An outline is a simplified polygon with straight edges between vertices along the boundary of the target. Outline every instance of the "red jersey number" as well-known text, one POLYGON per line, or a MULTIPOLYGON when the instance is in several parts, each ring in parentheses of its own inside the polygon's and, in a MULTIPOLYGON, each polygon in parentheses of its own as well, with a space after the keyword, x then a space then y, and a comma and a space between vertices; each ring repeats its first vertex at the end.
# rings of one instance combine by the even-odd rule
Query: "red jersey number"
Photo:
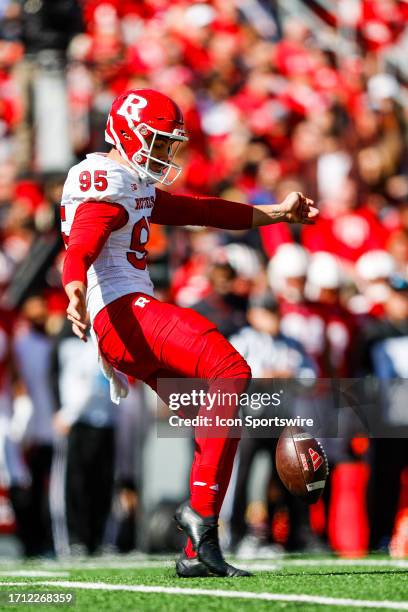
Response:
POLYGON ((142 217, 133 227, 130 247, 131 251, 127 252, 127 259, 130 264, 137 269, 142 270, 146 269, 146 263, 147 251, 145 247, 149 239, 149 232, 150 230, 149 225, 145 217, 142 217))
MULTIPOLYGON (((105 191, 108 186, 107 175, 107 171, 103 170, 95 170, 93 174, 93 182, 94 188, 98 191, 105 191)), ((79 183, 81 191, 84 192, 88 191, 92 186, 92 176, 90 171, 85 170, 80 173, 79 178, 79 183)))

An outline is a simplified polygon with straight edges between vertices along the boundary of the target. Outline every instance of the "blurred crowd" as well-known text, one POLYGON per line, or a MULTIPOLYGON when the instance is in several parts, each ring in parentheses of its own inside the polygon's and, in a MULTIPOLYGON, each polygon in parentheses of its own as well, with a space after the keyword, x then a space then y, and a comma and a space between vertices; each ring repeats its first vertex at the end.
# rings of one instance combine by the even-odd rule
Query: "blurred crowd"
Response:
MULTIPOLYGON (((0 530, 16 529, 27 556, 72 550, 97 551, 105 537, 120 551, 136 546, 135 525, 144 486, 134 467, 149 416, 144 392, 136 382, 130 399, 119 410, 108 401, 106 387, 89 353, 64 324, 66 302, 60 279, 64 249, 59 237, 59 202, 67 169, 91 151, 108 151, 104 138, 105 119, 114 98, 128 88, 154 87, 172 97, 183 110, 190 141, 177 158, 185 169, 172 191, 215 195, 249 204, 278 203, 291 191, 302 191, 317 202, 322 214, 315 225, 298 227, 281 224, 245 232, 153 226, 149 254, 158 297, 194 308, 215 322, 248 361, 256 378, 408 378, 408 72, 403 60, 408 50, 408 2, 393 0, 337 0, 333 14, 316 15, 299 0, 298 15, 290 14, 284 2, 269 0, 200 1, 170 0, 1 0, 0 7, 0 289, 3 304, 0 316, 0 530), (61 485, 59 473, 67 473, 66 483, 61 485)), ((230 510, 230 544, 236 552, 280 544, 290 550, 316 550, 328 545, 343 553, 390 547, 394 555, 408 555, 408 538, 401 536, 408 522, 408 446, 405 440, 352 439, 327 446, 334 474, 324 502, 310 514, 288 499, 272 475, 261 506, 248 504, 247 483, 257 450, 272 451, 266 440, 243 442, 230 510), (345 527, 357 524, 351 543, 345 527)), ((383 406, 395 424, 407 424, 406 416, 388 397, 383 406)))

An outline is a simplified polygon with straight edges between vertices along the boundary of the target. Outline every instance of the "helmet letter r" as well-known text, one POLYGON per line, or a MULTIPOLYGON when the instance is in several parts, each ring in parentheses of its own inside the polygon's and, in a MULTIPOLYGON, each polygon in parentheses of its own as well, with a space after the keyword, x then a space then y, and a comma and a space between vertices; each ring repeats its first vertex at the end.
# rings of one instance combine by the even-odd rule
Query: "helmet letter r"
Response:
POLYGON ((150 302, 151 301, 147 298, 143 297, 139 297, 134 303, 135 306, 140 306, 138 307, 144 308, 146 304, 150 302))
POLYGON ((127 120, 140 121, 140 115, 139 110, 147 106, 147 100, 141 96, 134 94, 129 94, 125 100, 118 111, 117 110, 118 114, 126 118, 127 120))

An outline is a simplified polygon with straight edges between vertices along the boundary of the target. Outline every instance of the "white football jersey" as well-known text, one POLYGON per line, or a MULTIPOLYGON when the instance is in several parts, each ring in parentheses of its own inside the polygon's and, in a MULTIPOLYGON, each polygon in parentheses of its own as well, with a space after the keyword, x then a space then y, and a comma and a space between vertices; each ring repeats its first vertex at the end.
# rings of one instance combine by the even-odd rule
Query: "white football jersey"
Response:
POLYGON ((76 210, 80 204, 89 201, 99 201, 116 203, 122 206, 128 214, 128 221, 123 227, 112 232, 94 263, 90 267, 87 274, 87 307, 92 321, 100 310, 109 303, 129 293, 140 292, 153 296, 153 287, 146 264, 146 245, 149 239, 150 219, 155 200, 155 187, 140 178, 127 167, 112 160, 102 153, 88 154, 85 160, 70 169, 64 186, 61 205, 62 233, 69 237, 76 210))

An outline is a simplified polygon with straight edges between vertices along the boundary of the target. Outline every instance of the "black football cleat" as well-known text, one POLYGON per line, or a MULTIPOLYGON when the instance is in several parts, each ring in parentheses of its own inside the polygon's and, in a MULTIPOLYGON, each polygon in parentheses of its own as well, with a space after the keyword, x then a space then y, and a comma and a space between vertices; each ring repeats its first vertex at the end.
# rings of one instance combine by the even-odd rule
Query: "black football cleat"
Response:
POLYGON ((195 551, 197 552, 198 559, 215 575, 223 577, 246 577, 251 576, 251 573, 234 567, 226 562, 221 551, 218 538, 218 528, 217 517, 202 517, 197 513, 187 504, 183 504, 177 510, 175 516, 176 521, 186 535, 190 537, 195 551))
POLYGON ((209 577, 212 575, 207 566, 203 563, 196 557, 192 558, 188 558, 184 550, 179 557, 176 562, 176 572, 178 576, 182 578, 205 577, 209 577))

